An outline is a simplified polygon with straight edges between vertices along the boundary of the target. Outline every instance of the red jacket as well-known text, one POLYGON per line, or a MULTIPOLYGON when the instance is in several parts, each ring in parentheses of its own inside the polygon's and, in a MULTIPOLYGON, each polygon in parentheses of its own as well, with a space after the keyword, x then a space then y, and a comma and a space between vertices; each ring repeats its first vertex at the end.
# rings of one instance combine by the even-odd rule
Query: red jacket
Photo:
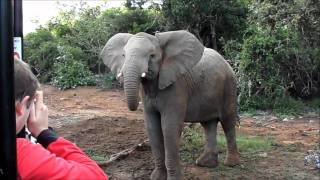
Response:
POLYGON ((83 179, 90 180, 109 179, 96 163, 84 154, 77 146, 70 142, 62 138, 59 138, 55 141, 49 144, 48 148, 46 149, 39 144, 34 144, 27 140, 22 138, 17 138, 17 164, 19 176, 23 179, 41 180, 48 179, 68 179, 74 180, 83 179))

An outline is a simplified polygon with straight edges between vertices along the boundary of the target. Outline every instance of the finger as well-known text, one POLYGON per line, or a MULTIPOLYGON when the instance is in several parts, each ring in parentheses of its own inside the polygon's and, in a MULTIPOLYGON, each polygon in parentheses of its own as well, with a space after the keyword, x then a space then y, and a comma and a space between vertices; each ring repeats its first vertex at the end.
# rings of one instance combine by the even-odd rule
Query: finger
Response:
POLYGON ((14 60, 19 60, 19 59, 17 55, 14 55, 14 60))
POLYGON ((36 102, 35 107, 37 112, 39 109, 40 108, 41 108, 43 104, 43 92, 41 91, 36 91, 36 102))
POLYGON ((30 106, 30 112, 28 120, 28 121, 32 120, 30 121, 34 121, 36 117, 35 110, 35 105, 33 101, 30 106))
POLYGON ((39 102, 43 103, 43 91, 36 91, 36 94, 37 102, 39 102))
POLYGON ((21 104, 27 104, 30 98, 30 96, 26 96, 21 100, 21 104))
POLYGON ((48 109, 46 105, 43 105, 41 109, 43 111, 48 111, 48 109))

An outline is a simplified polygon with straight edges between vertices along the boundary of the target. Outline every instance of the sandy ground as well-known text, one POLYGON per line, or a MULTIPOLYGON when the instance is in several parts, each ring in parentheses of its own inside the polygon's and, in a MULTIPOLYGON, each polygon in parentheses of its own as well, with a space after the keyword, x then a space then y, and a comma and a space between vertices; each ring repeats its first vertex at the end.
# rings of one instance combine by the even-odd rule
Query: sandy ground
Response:
MULTIPOLYGON (((105 90, 92 87, 83 87, 64 91, 60 91, 52 86, 44 86, 45 98, 45 103, 48 105, 50 113, 49 121, 50 125, 56 128, 59 134, 75 143, 87 152, 91 156, 96 158, 108 159, 110 156, 140 143, 147 139, 144 124, 141 104, 136 112, 131 112, 127 109, 123 91, 121 90, 105 90)), ((214 169, 197 167, 194 163, 182 161, 183 171, 185 179, 200 179, 198 180, 214 179, 320 179, 320 170, 316 170, 304 165, 304 157, 307 151, 319 148, 320 138, 320 120, 319 116, 303 116, 295 118, 290 118, 284 121, 272 115, 262 115, 254 117, 241 116, 241 129, 237 128, 237 133, 253 136, 265 136, 274 138, 276 143, 271 150, 257 153, 241 153, 241 165, 231 168, 224 166, 221 159, 219 167, 214 169)), ((133 151, 130 155, 112 163, 110 165, 102 167, 110 177, 112 179, 149 179, 153 166, 150 147, 146 146, 133 151)), ((226 152, 221 152, 222 158, 226 152)))

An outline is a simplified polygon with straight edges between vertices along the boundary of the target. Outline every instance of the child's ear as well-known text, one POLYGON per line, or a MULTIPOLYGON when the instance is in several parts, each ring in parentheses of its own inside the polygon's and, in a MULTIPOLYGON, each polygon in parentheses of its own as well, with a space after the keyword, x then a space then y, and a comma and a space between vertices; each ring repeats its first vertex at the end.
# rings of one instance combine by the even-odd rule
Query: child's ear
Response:
POLYGON ((20 116, 21 115, 22 115, 27 107, 28 101, 30 97, 29 96, 25 96, 21 101, 16 103, 15 110, 16 110, 16 114, 20 116))

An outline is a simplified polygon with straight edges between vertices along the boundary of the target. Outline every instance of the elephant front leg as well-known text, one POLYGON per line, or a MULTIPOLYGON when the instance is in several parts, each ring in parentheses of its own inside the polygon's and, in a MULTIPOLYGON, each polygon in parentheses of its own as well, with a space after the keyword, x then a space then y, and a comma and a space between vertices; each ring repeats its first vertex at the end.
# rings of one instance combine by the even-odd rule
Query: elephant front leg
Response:
POLYGON ((183 120, 181 117, 177 116, 176 117, 174 113, 169 116, 170 117, 166 116, 161 120, 162 124, 162 129, 164 137, 164 143, 166 155, 165 156, 165 163, 167 171, 167 179, 170 180, 181 180, 182 176, 180 164, 179 148, 180 142, 180 138, 183 126, 183 120))
POLYGON ((155 112, 148 112, 148 110, 145 110, 145 124, 147 131, 151 148, 153 157, 154 158, 155 168, 152 173, 151 176, 151 180, 166 180, 167 176, 167 173, 165 165, 165 154, 164 149, 163 136, 161 128, 161 122, 160 115, 155 112))

